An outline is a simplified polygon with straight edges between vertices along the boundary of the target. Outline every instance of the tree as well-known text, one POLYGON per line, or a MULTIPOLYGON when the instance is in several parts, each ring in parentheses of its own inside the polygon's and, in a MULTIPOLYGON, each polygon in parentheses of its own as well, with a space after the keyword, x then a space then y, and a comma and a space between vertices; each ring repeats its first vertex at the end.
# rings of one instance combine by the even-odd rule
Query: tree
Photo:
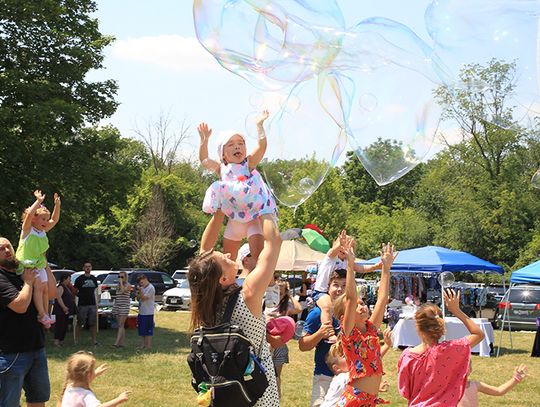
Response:
MULTIPOLYGON (((423 174, 423 164, 419 164, 407 174, 401 178, 387 185, 380 186, 376 183, 357 157, 354 152, 350 151, 347 154, 347 160, 343 166, 344 178, 344 189, 347 199, 351 198, 357 203, 375 203, 391 208, 411 205, 414 195, 415 188, 423 174)), ((380 140, 367 147, 372 157, 381 156, 380 160, 384 163, 384 156, 388 150, 401 150, 399 146, 387 140, 384 141, 380 140)))
MULTIPOLYGON (((90 15, 97 9, 93 1, 81 0, 36 2, 5 0, 0 8, 0 144, 0 162, 4 176, 3 194, 10 197, 9 205, 0 212, 0 230, 9 237, 18 236, 18 215, 28 204, 28 198, 33 189, 44 189, 49 195, 55 190, 65 196, 65 207, 69 208, 71 198, 75 205, 85 206, 92 213, 105 205, 99 202, 93 207, 80 202, 104 194, 103 198, 121 196, 122 187, 101 188, 93 189, 80 181, 90 181, 91 187, 108 181, 86 172, 94 165, 110 168, 115 166, 108 160, 121 148, 119 138, 109 129, 84 128, 89 124, 94 124, 114 113, 117 105, 114 99, 117 88, 115 81, 89 82, 86 78, 88 71, 102 68, 103 50, 113 39, 99 33, 97 20, 90 15)), ((79 233, 85 226, 76 220, 79 233)), ((86 213, 81 212, 77 215, 88 218, 86 213)))
POLYGON ((461 83, 472 84, 461 88, 456 88, 445 85, 438 88, 435 93, 436 99, 443 108, 443 119, 450 119, 455 121, 459 126, 462 138, 461 142, 456 144, 450 143, 442 134, 442 136, 455 160, 474 164, 488 174, 490 180, 494 180, 500 175, 509 152, 518 146, 523 130, 518 127, 513 117, 514 108, 510 104, 510 98, 515 87, 515 75, 516 67, 515 63, 507 63, 493 59, 486 67, 476 64, 466 66, 460 73, 461 83), (473 86, 480 83, 482 86, 473 86))
POLYGON ((161 171, 165 171, 170 174, 173 166, 178 160, 177 154, 179 149, 188 137, 189 126, 185 121, 181 123, 178 132, 171 130, 171 119, 169 114, 161 111, 157 120, 149 122, 144 130, 135 129, 135 133, 143 140, 151 157, 154 170, 156 174, 161 171))
MULTIPOLYGON (((51 153, 49 170, 35 180, 23 197, 26 202, 23 208, 28 205, 32 185, 40 186, 51 196, 52 192, 57 191, 62 195, 62 212, 60 222, 49 235, 50 242, 49 259, 66 266, 74 267, 79 266, 82 259, 91 259, 96 267, 126 266, 122 260, 127 254, 127 248, 118 244, 125 236, 113 237, 116 229, 109 227, 114 221, 116 208, 125 206, 128 198, 140 181, 144 168, 148 166, 149 158, 141 142, 122 138, 117 130, 111 127, 101 128, 91 128, 82 129, 77 140, 68 147, 63 147, 61 154, 51 153)), ((19 234, 19 222, 13 222, 10 229, 15 237, 19 234)), ((13 214, 21 213, 14 210, 13 214)))
POLYGON ((314 193, 301 205, 295 209, 279 206, 279 222, 280 230, 284 230, 290 228, 300 228, 309 223, 317 224, 325 233, 325 237, 330 241, 334 240, 342 229, 346 227, 349 214, 349 206, 343 191, 341 171, 338 168, 330 169, 324 181, 314 193))
POLYGON ((426 173, 418 187, 414 206, 433 223, 434 243, 455 249, 464 250, 491 261, 510 267, 514 264, 521 250, 531 238, 531 233, 538 218, 538 204, 529 185, 532 173, 530 159, 534 159, 538 164, 538 138, 535 131, 526 131, 514 122, 510 96, 514 88, 515 65, 493 60, 488 66, 470 65, 460 74, 463 83, 483 83, 482 87, 472 86, 454 90, 444 85, 436 91, 437 100, 442 104, 444 117, 452 119, 460 125, 461 141, 455 144, 448 143, 446 151, 441 153, 426 166, 426 173))
POLYGON ((136 226, 132 242, 134 263, 140 265, 154 269, 163 268, 167 266, 175 247, 173 236, 174 229, 164 200, 163 193, 158 185, 154 184, 152 188, 152 194, 143 214, 136 226))

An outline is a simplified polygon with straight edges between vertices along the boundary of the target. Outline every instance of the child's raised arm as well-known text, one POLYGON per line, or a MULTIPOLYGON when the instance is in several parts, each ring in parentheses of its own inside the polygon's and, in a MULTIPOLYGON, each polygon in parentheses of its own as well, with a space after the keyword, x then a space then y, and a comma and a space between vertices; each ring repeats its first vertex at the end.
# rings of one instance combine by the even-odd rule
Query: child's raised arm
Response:
POLYGON ((388 301, 390 282, 390 270, 394 260, 398 253, 394 253, 394 247, 389 242, 385 245, 383 244, 381 255, 382 268, 380 284, 378 291, 377 301, 375 305, 373 313, 370 318, 371 321, 377 329, 381 326, 388 301))
POLYGON ((355 255, 351 243, 351 238, 347 236, 347 241, 346 245, 347 253, 347 263, 346 284, 344 306, 345 310, 344 311, 342 332, 345 336, 349 336, 355 325, 355 317, 357 305, 357 292, 354 268, 355 255))
POLYGON ((199 159, 204 168, 219 174, 220 168, 220 164, 216 161, 208 158, 208 141, 212 133, 212 131, 205 122, 201 122, 197 128, 200 138, 199 159))
POLYGON ((25 214, 22 227, 21 236, 23 239, 29 234, 32 226, 32 220, 37 210, 41 205, 45 198, 45 197, 39 189, 33 192, 36 200, 28 209, 25 214))
POLYGON ((383 338, 384 344, 381 348, 381 357, 384 357, 385 355, 388 351, 393 345, 392 336, 392 330, 388 327, 384 330, 383 334, 383 338))
POLYGON ((469 318, 460 308, 460 291, 456 292, 450 289, 444 291, 444 300, 449 311, 463 323, 470 333, 467 337, 470 344, 471 348, 477 345, 484 339, 485 335, 478 325, 469 318))
POLYGON ((511 379, 497 387, 486 384, 482 382, 478 382, 478 391, 485 394, 493 396, 502 396, 504 395, 524 379, 527 375, 527 367, 523 364, 515 368, 514 376, 511 379))
POLYGON ((54 208, 50 219, 47 226, 44 230, 47 232, 49 231, 58 223, 60 215, 61 200, 59 195, 56 192, 54 195, 54 208))
POLYGON ((258 145, 252 153, 248 156, 249 169, 252 170, 258 165, 263 158, 266 151, 267 145, 266 133, 263 126, 264 122, 269 116, 268 110, 264 110, 261 114, 256 120, 256 124, 258 137, 258 145))

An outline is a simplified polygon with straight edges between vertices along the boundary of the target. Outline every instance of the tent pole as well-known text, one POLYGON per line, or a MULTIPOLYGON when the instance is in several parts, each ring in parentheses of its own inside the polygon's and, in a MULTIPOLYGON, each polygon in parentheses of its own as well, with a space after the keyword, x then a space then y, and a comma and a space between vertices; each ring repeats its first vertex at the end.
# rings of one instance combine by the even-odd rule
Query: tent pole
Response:
MULTIPOLYGON (((502 341, 502 337, 504 330, 504 325, 506 320, 508 307, 506 304, 505 306, 501 323, 500 331, 499 342, 497 353, 497 358, 500 354, 500 350, 502 341)), ((511 284, 507 292, 506 291, 503 297, 501 301, 506 303, 509 298, 512 286, 511 284)), ((511 323, 510 319, 508 319, 509 332, 510 338, 510 344, 512 350, 513 348, 511 332, 511 323)), ((509 314, 508 317, 509 318, 509 314)))

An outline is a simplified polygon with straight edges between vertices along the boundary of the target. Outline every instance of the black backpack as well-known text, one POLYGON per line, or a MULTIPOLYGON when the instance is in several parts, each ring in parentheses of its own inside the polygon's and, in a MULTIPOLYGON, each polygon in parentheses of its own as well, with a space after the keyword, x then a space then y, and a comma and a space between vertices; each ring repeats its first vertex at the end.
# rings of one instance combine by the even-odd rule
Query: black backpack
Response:
POLYGON ((256 355, 254 346, 244 334, 240 327, 229 322, 240 292, 240 287, 230 295, 221 324, 214 327, 206 328, 202 327, 194 331, 191 340, 191 353, 186 357, 192 373, 192 386, 199 393, 199 397, 207 397, 213 407, 229 406, 242 407, 252 407, 262 395, 268 386, 266 372, 259 359, 262 342, 256 355))

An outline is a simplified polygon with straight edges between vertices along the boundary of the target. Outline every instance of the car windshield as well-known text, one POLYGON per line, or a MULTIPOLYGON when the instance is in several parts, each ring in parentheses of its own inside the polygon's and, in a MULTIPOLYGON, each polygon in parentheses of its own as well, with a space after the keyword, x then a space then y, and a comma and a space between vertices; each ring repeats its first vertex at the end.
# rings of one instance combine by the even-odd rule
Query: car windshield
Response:
POLYGON ((540 304, 540 289, 515 288, 510 291, 510 302, 515 303, 529 303, 540 304))
POLYGON ((172 276, 173 279, 186 279, 187 277, 187 273, 183 271, 176 271, 172 276))
POLYGON ((108 275, 107 276, 103 281, 103 284, 108 284, 110 285, 119 283, 118 282, 118 275, 120 275, 116 273, 112 273, 108 275))
POLYGON ((183 280, 179 283, 177 287, 182 288, 189 288, 189 284, 187 279, 185 279, 183 280))

